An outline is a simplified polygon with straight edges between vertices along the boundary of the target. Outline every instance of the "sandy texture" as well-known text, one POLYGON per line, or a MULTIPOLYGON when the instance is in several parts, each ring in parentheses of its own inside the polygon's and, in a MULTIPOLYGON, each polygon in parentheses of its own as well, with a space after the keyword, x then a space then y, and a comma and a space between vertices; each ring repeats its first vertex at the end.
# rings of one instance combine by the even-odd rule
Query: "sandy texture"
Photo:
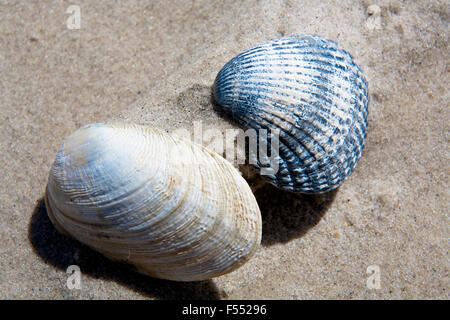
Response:
POLYGON ((327 298, 336 299, 449 298, 449 216, 449 76, 449 1, 390 1, 153 1, 146 4, 142 1, 81 1, 81 30, 67 29, 67 7, 78 1, 2 1, 0 5, 0 210, 0 299, 164 299, 168 298, 229 299, 300 299, 327 298), (181 283, 153 279, 137 274, 58 234, 48 220, 42 200, 50 166, 65 136, 84 124, 109 120, 134 122, 171 130, 192 126, 193 122, 202 120, 204 128, 226 129, 234 126, 213 110, 210 88, 219 69, 236 54, 255 45, 278 37, 306 33, 315 34, 337 42, 354 56, 368 79, 371 98, 367 144, 363 157, 352 177, 335 192, 319 196, 293 195, 275 189, 244 172, 254 190, 263 215, 263 244, 251 261, 233 273, 209 281, 181 283), (66 268, 72 264, 80 265, 82 273, 82 290, 71 290, 66 287, 66 268), (380 268, 381 289, 368 289, 366 269, 373 264, 380 268))

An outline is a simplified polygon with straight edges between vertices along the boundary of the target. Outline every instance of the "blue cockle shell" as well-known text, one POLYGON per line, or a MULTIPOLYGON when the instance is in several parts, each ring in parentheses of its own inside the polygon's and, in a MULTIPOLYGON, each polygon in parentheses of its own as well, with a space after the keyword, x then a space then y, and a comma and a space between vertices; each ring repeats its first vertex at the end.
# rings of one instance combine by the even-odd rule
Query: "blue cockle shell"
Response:
MULTIPOLYGON (((366 136, 369 98, 367 84, 361 70, 354 62, 350 54, 338 48, 336 43, 322 39, 317 36, 306 35, 282 38, 263 44, 240 54, 228 62, 217 75, 213 87, 214 100, 223 111, 244 127, 257 130, 266 129, 270 132, 277 130, 279 137, 278 156, 271 158, 278 162, 276 171, 263 176, 277 187, 291 191, 306 193, 321 193, 335 189, 353 172, 362 155, 366 136)), ((255 166, 261 169, 262 165, 259 158, 255 166)), ((271 145, 270 139, 266 144, 271 145)))

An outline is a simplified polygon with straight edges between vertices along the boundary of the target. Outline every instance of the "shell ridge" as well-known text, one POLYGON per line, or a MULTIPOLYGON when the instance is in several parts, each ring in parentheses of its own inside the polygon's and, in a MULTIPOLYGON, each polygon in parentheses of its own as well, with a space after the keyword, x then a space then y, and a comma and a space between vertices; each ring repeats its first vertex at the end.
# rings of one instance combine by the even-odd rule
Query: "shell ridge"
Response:
MULTIPOLYGON (((332 161, 328 166, 326 165, 320 164, 319 168, 325 168, 329 167, 331 168, 335 167, 338 168, 341 166, 334 163, 333 157, 331 157, 332 161)), ((316 173, 317 169, 313 169, 312 171, 311 169, 307 171, 311 172, 307 175, 313 175, 316 173)), ((304 149, 309 150, 305 145, 303 145, 304 149)), ((325 150, 324 150, 327 155, 329 153, 325 150)), ((331 169, 330 173, 334 172, 331 169)), ((266 112, 269 112, 267 109, 266 112)), ((292 149, 290 149, 291 151, 292 153, 292 149)), ((304 121, 303 118, 302 121, 304 121)), ((280 131, 283 132, 283 131, 284 130, 280 131)), ((314 139, 311 140, 314 141, 314 139)), ((301 144, 301 139, 300 142, 301 144)))
MULTIPOLYGON (((296 156, 298 163, 302 163, 305 170, 305 174, 309 176, 314 175, 316 171, 320 168, 323 169, 330 167, 337 166, 332 157, 330 158, 330 162, 324 162, 320 159, 326 158, 329 152, 311 136, 300 128, 296 127, 291 127, 300 133, 301 131, 305 138, 307 138, 310 143, 312 142, 315 147, 320 148, 323 153, 318 157, 317 153, 310 150, 314 147, 309 147, 300 140, 298 140, 298 136, 295 134, 284 130, 276 124, 268 119, 264 119, 271 124, 267 128, 273 127, 278 128, 284 136, 280 136, 280 141, 282 140, 284 144, 291 154, 296 156), (300 156, 294 147, 294 140, 301 144, 303 151, 307 153, 308 157, 300 157, 300 156), (309 165, 305 165, 305 160, 309 159, 313 158, 313 162, 317 163, 318 162, 320 163, 319 168, 313 168, 312 169, 309 165)), ((295 167, 296 163, 292 163, 290 167, 295 167)), ((274 115, 275 118, 279 116, 274 115)), ((291 173, 293 177, 295 175, 291 173)), ((282 118, 279 119, 283 120, 282 118)))
MULTIPOLYGON (((328 110, 330 110, 333 106, 333 101, 327 96, 322 95, 316 92, 312 92, 308 90, 297 88, 286 85, 283 87, 288 88, 308 96, 313 96, 316 98, 317 102, 313 107, 324 111, 324 114, 329 114, 328 110), (318 103, 320 101, 325 101, 329 107, 328 109, 324 109, 322 105, 318 103)), ((256 86, 249 86, 246 91, 254 92, 253 96, 257 96, 260 92, 269 92, 269 89, 262 89, 265 87, 274 88, 282 86, 280 85, 272 85, 268 83, 261 82, 256 86)), ((291 96, 304 103, 312 104, 313 101, 308 101, 301 97, 297 96, 291 96)), ((236 81, 236 83, 249 84, 253 85, 255 83, 252 81, 247 81, 244 80, 240 81, 236 81)), ((258 96, 267 100, 272 99, 272 96, 262 95, 258 96)), ((346 109, 340 109, 338 105, 334 105, 338 110, 344 113, 348 113, 346 109)), ((227 99, 238 98, 238 95, 234 94, 235 95, 228 95, 227 99)), ((282 96, 287 96, 286 94, 282 93, 276 93, 282 96)), ((350 103, 350 101, 346 100, 341 96, 344 102, 350 103)), ((270 80, 276 81, 276 78, 270 80)), ((241 91, 240 95, 244 95, 241 91)), ((309 84, 308 85, 314 86, 315 85, 309 84)), ((228 92, 224 90, 224 93, 228 92)), ((232 81, 231 86, 234 81, 232 81)), ((308 84, 303 84, 306 86, 308 84)), ((224 98, 221 100, 224 101, 224 98)))
MULTIPOLYGON (((303 162, 305 158, 300 158, 298 154, 291 149, 290 145, 286 143, 286 138, 280 136, 279 143, 279 149, 284 153, 289 156, 284 159, 286 163, 286 168, 289 173, 289 177, 292 182, 292 179, 295 175, 291 169, 295 167, 295 163, 291 162, 296 158, 299 163, 303 162)), ((258 129, 262 129, 269 130, 271 122, 267 120, 263 121, 270 124, 269 126, 257 125, 258 129)), ((310 156, 314 157, 306 146, 301 143, 304 151, 310 156)), ((306 170, 306 167, 300 165, 301 171, 306 170)), ((278 126, 274 125, 280 132, 284 132, 278 126)), ((257 140, 257 146, 259 150, 259 136, 257 140)), ((260 162, 257 167, 261 168, 260 162)), ((254 115, 257 117, 259 116, 254 115)), ((258 123, 260 122, 255 122, 258 123)))

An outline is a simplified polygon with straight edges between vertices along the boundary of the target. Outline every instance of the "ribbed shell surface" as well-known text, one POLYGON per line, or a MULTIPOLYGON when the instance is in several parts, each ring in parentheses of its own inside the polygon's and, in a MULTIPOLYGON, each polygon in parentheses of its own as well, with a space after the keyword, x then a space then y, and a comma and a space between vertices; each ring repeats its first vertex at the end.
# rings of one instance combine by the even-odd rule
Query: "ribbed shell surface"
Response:
MULTIPOLYGON (((240 54, 227 63, 217 75, 213 88, 214 98, 221 109, 244 127, 256 129, 278 130, 279 136, 279 157, 274 157, 278 162, 278 170, 264 176, 275 185, 281 188, 296 192, 311 193, 321 193, 334 189, 352 173, 361 157, 365 143, 369 100, 367 84, 361 71, 348 53, 338 48, 336 43, 310 35, 284 38, 263 44, 240 54)), ((254 166, 261 167, 259 162, 254 166)))
POLYGON ((95 124, 79 129, 68 137, 58 154, 50 172, 46 195, 46 204, 49 217, 58 230, 77 239, 110 258, 135 265, 138 270, 151 276, 171 280, 187 281, 208 279, 234 270, 248 260, 260 243, 261 237, 261 220, 259 208, 249 186, 233 166, 220 156, 199 145, 162 131, 135 125, 117 125, 95 124))

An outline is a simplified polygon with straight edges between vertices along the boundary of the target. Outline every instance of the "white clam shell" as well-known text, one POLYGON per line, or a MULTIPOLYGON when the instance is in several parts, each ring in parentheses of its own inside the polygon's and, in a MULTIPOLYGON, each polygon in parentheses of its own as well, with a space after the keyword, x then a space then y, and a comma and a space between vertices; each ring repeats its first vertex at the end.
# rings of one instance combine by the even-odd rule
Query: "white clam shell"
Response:
POLYGON ((228 273, 243 264, 255 251, 261 241, 261 217, 257 203, 247 183, 233 166, 220 156, 199 145, 162 131, 135 125, 119 125, 95 124, 80 129, 68 137, 58 154, 50 172, 46 195, 46 206, 50 218, 58 230, 73 237, 110 258, 132 264, 140 271, 154 277, 182 281, 202 280, 228 273))

